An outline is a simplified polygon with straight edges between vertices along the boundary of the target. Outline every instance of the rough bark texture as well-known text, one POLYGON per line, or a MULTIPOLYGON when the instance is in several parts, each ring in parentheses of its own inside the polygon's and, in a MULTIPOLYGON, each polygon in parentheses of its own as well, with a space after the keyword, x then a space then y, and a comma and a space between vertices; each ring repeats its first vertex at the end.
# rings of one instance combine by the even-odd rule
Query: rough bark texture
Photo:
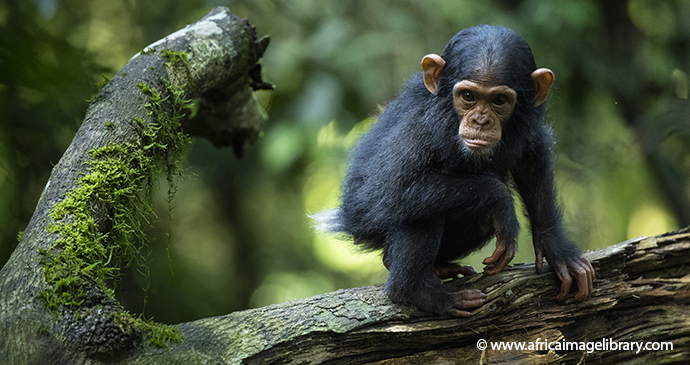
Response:
MULTIPOLYGON (((497 275, 488 277, 478 274, 447 285, 479 288, 488 293, 489 302, 474 312, 470 319, 435 318, 410 308, 394 305, 385 297, 380 286, 347 289, 328 294, 176 325, 185 340, 169 343, 163 348, 137 341, 137 336, 113 325, 112 316, 122 310, 120 305, 99 293, 95 286, 87 290, 88 300, 78 308, 62 308, 56 317, 37 296, 49 286, 44 279, 44 259, 38 251, 52 248, 58 235, 48 233, 50 207, 61 200, 88 170, 88 151, 114 143, 132 143, 137 137, 131 120, 152 121, 150 98, 138 83, 162 93, 162 108, 174 108, 172 90, 183 89, 185 98, 198 98, 199 114, 182 122, 185 131, 207 137, 219 145, 232 145, 239 154, 244 141, 252 136, 265 117, 251 90, 270 86, 261 80, 257 63, 268 42, 257 38, 251 25, 218 7, 202 20, 156 43, 131 60, 95 98, 75 139, 56 166, 18 248, 0 272, 0 364, 242 364, 353 364, 368 363, 405 364, 502 363, 510 364, 571 363, 687 363, 690 359, 690 233, 686 231, 628 241, 588 254, 598 274, 594 296, 584 303, 557 304, 553 301, 560 284, 551 270, 536 275, 533 264, 518 264, 497 275), (587 350, 558 351, 541 348, 534 350, 478 350, 479 339, 490 341, 554 342, 564 340, 569 342, 600 341, 672 342, 674 348, 655 351, 587 350), (163 50, 186 51, 189 65, 177 68, 163 50)), ((110 228, 107 210, 96 200, 91 207, 99 230, 106 234, 110 228)))
POLYGON ((584 303, 576 303, 570 299, 564 304, 555 303, 554 298, 560 285, 551 269, 536 275, 533 264, 518 264, 497 275, 487 277, 480 274, 454 282, 448 285, 481 288, 488 294, 489 302, 474 312, 470 319, 455 319, 431 317, 409 308, 394 305, 386 299, 380 286, 341 290, 319 296, 177 325, 187 340, 166 350, 157 350, 147 354, 147 359, 177 359, 183 354, 189 358, 212 355, 220 363, 240 364, 364 364, 444 364, 467 363, 492 364, 609 364, 632 363, 646 364, 667 363, 686 364, 690 359, 690 233, 685 231, 649 238, 635 239, 587 254, 598 273, 594 296, 584 303), (650 351, 600 349, 567 351, 531 350, 479 350, 476 343, 481 339, 494 342, 507 341, 540 342, 601 342, 603 338, 609 342, 672 342, 673 349, 650 351))

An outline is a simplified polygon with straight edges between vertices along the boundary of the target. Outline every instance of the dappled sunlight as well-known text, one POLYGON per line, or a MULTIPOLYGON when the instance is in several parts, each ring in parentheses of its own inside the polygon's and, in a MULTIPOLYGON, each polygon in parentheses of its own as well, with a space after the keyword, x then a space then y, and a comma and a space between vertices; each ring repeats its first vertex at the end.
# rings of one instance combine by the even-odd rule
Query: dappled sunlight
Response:
POLYGON ((627 238, 629 239, 641 236, 653 236, 677 229, 677 223, 667 211, 656 205, 648 204, 644 204, 635 210, 629 222, 627 233, 627 238))
POLYGON ((275 272, 266 277, 259 286, 253 293, 250 300, 250 307, 259 307, 276 303, 280 303, 295 299, 304 298, 332 291, 337 289, 332 280, 326 276, 312 271, 306 271, 304 272, 275 272))
POLYGON ((174 208, 171 216, 174 227, 170 244, 171 258, 173 267, 182 265, 186 266, 185 272, 197 278, 200 285, 208 286, 212 290, 222 289, 227 283, 226 279, 232 273, 234 234, 232 227, 217 218, 220 214, 211 190, 198 180, 181 181, 178 190, 178 195, 173 203, 174 208), (180 211, 179 207, 183 207, 184 212, 180 211))
POLYGON ((377 273, 384 269, 381 259, 380 253, 365 253, 358 250, 351 240, 339 240, 322 233, 316 233, 314 240, 313 248, 316 255, 328 268, 345 273, 356 275, 365 276, 377 273))
POLYGON ((98 62, 115 71, 120 69, 130 58, 134 54, 128 54, 130 45, 135 42, 142 42, 143 40, 141 29, 131 23, 127 4, 118 1, 102 0, 92 1, 90 9, 92 16, 88 33, 84 32, 76 33, 74 37, 79 37, 88 34, 86 41, 86 49, 95 54, 98 62))

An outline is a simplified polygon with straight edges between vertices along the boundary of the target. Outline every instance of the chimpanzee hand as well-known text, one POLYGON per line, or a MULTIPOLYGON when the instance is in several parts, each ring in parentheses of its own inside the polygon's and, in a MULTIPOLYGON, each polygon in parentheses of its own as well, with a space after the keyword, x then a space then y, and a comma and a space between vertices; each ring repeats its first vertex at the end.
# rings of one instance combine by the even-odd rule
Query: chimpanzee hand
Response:
MULTIPOLYGON (((574 276, 578 285, 578 292, 575 296, 576 301, 581 302, 587 299, 593 293, 593 282, 595 278, 595 272, 591 264, 586 258, 581 256, 570 259, 566 262, 559 261, 547 258, 547 260, 553 268, 561 282, 561 288, 560 292, 556 298, 557 301, 564 302, 569 294, 572 283, 572 277, 574 276)), ((538 274, 542 269, 544 256, 542 252, 539 248, 535 247, 535 255, 536 259, 535 266, 538 274)))
POLYGON ((510 262, 514 258, 516 251, 514 245, 510 246, 506 245, 505 240, 497 238, 496 243, 496 248, 492 255, 493 256, 488 257, 483 260, 483 264, 486 265, 484 269, 484 274, 489 275, 493 275, 498 273, 502 271, 510 262))

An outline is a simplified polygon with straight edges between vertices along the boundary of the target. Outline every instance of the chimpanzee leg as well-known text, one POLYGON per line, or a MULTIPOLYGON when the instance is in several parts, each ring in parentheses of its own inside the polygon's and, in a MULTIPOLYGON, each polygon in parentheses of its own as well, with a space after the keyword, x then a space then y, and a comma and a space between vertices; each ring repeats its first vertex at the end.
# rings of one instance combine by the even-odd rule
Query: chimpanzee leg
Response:
POLYGON ((439 247, 444 225, 444 219, 406 222, 388 232, 386 239, 386 260, 389 264, 389 277, 384 288, 393 302, 414 306, 422 310, 460 317, 470 316, 467 310, 481 306, 484 302, 485 294, 478 290, 472 289, 455 292, 449 292, 442 285, 442 281, 434 274, 434 265, 439 247))
POLYGON ((461 206, 447 214, 441 244, 435 265, 440 278, 452 278, 460 274, 466 275, 470 272, 466 267, 451 263, 457 259, 463 257, 482 247, 489 241, 491 237, 496 236, 496 249, 492 255, 484 260, 486 274, 490 275, 501 271, 512 259, 516 251, 517 239, 519 224, 515 213, 514 202, 509 190, 503 183, 494 183, 491 188, 481 191, 482 199, 472 201, 470 206, 461 206))

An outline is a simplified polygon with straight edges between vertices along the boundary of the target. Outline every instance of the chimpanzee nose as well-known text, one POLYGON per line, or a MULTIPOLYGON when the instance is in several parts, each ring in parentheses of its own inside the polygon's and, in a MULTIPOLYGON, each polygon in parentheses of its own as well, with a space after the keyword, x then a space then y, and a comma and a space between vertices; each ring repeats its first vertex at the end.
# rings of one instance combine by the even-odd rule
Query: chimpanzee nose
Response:
POLYGON ((482 111, 478 111, 474 113, 473 113, 471 117, 471 121, 481 126, 482 126, 490 122, 491 118, 490 120, 488 113, 482 111))

